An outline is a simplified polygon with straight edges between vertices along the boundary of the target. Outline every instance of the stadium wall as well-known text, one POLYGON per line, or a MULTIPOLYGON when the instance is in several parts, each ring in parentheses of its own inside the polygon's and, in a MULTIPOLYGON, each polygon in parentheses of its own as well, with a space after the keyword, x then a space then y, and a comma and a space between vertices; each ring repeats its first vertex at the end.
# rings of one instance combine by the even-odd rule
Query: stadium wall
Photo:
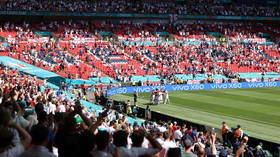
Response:
MULTIPOLYGON (((88 17, 115 18, 148 18, 169 19, 171 14, 141 14, 121 13, 93 13, 73 12, 52 12, 32 11, 0 11, 0 15, 9 15, 30 16, 54 16, 75 17, 88 17)), ((203 19, 224 20, 242 20, 246 21, 250 20, 256 21, 254 20, 261 21, 280 21, 280 17, 271 17, 251 16, 217 16, 197 15, 178 15, 176 16, 180 19, 203 19)))
POLYGON ((65 20, 69 19, 76 20, 84 20, 97 21, 104 22, 104 20, 110 21, 114 21, 116 22, 121 20, 142 22, 147 23, 157 23, 161 22, 166 23, 170 22, 171 16, 176 16, 176 22, 187 22, 200 20, 203 21, 213 21, 218 22, 216 21, 224 22, 228 21, 229 22, 260 22, 276 23, 280 23, 280 17, 271 17, 249 16, 218 16, 196 15, 188 15, 166 14, 140 14, 118 13, 94 13, 72 12, 57 12, 35 11, 0 11, 0 17, 1 15, 0 21, 5 21, 9 19, 10 20, 21 22, 22 20, 27 21, 42 21, 65 20))

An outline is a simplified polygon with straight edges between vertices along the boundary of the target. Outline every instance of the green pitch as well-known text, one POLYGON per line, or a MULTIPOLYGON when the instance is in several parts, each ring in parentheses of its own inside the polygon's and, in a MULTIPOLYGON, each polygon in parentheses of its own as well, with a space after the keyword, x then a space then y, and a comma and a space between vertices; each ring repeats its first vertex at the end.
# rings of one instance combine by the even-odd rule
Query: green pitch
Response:
MULTIPOLYGON (((221 122, 226 121, 230 127, 234 127, 238 124, 240 124, 246 133, 258 138, 278 143, 280 143, 280 88, 253 88, 249 89, 227 89, 195 91, 191 91, 169 92, 171 104, 151 105, 152 110, 183 119, 208 126, 220 128, 221 122)), ((139 93, 139 106, 146 107, 150 100, 150 93, 139 93)), ((133 102, 133 94, 127 94, 125 95, 116 95, 111 98, 123 101, 129 100, 133 102)))

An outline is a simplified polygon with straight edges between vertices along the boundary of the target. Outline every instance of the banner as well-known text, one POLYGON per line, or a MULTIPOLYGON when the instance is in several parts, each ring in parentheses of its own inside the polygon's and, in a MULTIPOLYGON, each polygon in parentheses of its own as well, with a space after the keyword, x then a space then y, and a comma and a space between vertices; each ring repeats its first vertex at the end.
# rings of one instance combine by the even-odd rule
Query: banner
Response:
POLYGON ((161 90, 176 91, 183 91, 200 90, 219 89, 229 89, 248 88, 252 88, 271 87, 279 87, 280 85, 280 81, 275 81, 271 82, 253 82, 233 83, 219 83, 199 84, 189 84, 169 85, 149 86, 124 87, 120 87, 107 90, 107 96, 112 96, 118 94, 124 94, 137 92, 139 93, 152 92, 152 90, 161 89, 161 90))
POLYGON ((0 63, 4 65, 23 72, 40 78, 61 77, 58 74, 51 72, 48 71, 37 67, 16 59, 6 56, 0 56, 0 63))

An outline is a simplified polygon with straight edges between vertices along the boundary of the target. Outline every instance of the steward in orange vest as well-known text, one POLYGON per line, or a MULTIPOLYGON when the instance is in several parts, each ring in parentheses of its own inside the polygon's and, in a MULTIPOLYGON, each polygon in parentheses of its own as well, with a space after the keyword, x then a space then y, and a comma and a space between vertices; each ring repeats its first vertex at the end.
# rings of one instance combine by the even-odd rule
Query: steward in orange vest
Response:
POLYGON ((224 146, 228 146, 229 144, 229 138, 228 140, 229 132, 229 128, 227 124, 225 123, 227 122, 222 122, 222 126, 221 131, 222 132, 223 144, 224 146))
POLYGON ((234 138, 237 139, 241 139, 243 135, 243 130, 242 130, 240 125, 237 125, 237 127, 234 133, 234 138))

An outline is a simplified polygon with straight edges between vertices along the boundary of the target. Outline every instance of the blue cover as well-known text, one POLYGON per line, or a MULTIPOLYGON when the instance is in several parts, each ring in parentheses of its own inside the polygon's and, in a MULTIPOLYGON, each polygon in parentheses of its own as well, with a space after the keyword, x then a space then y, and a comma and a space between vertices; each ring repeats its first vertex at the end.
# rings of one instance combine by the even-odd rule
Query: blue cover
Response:
POLYGON ((33 75, 40 78, 45 78, 56 77, 60 77, 59 75, 37 67, 29 64, 22 61, 17 60, 13 58, 6 56, 0 56, 0 63, 1 63, 14 69, 16 69, 23 72, 27 74, 33 75))

